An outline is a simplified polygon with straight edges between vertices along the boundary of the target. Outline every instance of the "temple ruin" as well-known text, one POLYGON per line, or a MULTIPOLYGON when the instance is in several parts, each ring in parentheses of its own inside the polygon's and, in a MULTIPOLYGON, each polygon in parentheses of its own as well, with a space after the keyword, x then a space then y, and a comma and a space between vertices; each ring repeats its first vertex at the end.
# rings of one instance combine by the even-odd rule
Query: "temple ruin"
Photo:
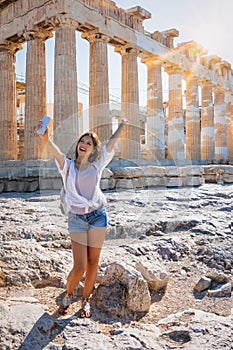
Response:
MULTIPOLYGON (((143 22, 152 16, 147 10, 138 6, 125 10, 118 7, 114 1, 106 0, 0 0, 0 80, 1 84, 0 109, 1 136, 0 141, 0 179, 19 178, 30 178, 33 183, 33 177, 40 176, 41 168, 50 169, 54 167, 50 161, 43 161, 48 157, 42 152, 43 146, 34 134, 34 130, 39 118, 48 113, 46 99, 46 68, 45 43, 48 38, 55 37, 54 65, 54 103, 53 136, 56 142, 64 152, 68 151, 82 129, 80 125, 78 102, 75 31, 82 32, 82 40, 87 40, 90 46, 89 89, 89 126, 97 131, 102 141, 106 140, 112 132, 108 76, 108 61, 107 46, 111 44, 122 59, 121 80, 121 115, 130 121, 116 158, 148 166, 183 164, 187 161, 195 165, 208 164, 233 164, 233 71, 230 64, 219 57, 211 55, 199 44, 194 41, 179 43, 175 48, 174 39, 180 35, 177 29, 171 29, 150 33, 144 30, 143 22), (143 121, 140 115, 138 75, 138 57, 147 68, 147 110, 143 121), (26 61, 26 84, 16 82, 15 55, 25 42, 27 44, 26 61), (168 100, 165 108, 162 93, 162 69, 168 74, 168 100), (182 96, 182 79, 186 81, 186 96, 185 107, 182 96), (16 109, 23 105, 21 116, 17 118, 16 109), (141 141, 143 133, 146 135, 143 146, 141 141)), ((1 190, 7 190, 7 181, 3 180, 1 190)), ((49 187, 50 181, 43 188, 49 187)))

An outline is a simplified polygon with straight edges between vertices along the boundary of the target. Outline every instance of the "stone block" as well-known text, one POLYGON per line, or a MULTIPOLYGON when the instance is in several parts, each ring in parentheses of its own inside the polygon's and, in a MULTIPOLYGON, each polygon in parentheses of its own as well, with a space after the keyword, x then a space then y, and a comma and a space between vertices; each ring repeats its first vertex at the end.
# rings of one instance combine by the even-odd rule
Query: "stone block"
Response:
POLYGON ((149 177, 164 177, 166 174, 165 168, 164 167, 150 166, 143 166, 142 168, 144 176, 149 177))
POLYGON ((113 175, 112 171, 110 169, 106 168, 103 170, 102 177, 102 179, 108 179, 112 177, 113 175))
POLYGON ((61 178, 40 178, 39 181, 39 189, 42 190, 60 190, 62 186, 62 182, 61 178))
POLYGON ((114 168, 113 172, 114 176, 114 177, 119 178, 135 178, 142 177, 144 175, 143 171, 143 167, 123 167, 121 168, 114 168))
POLYGON ((169 177, 173 177, 178 176, 176 177, 180 176, 180 169, 179 167, 169 166, 165 168, 166 175, 165 173, 165 175, 169 177))
MULTIPOLYGON (((225 174, 233 175, 233 166, 232 165, 230 166, 224 166, 223 169, 225 174)), ((222 168, 223 167, 219 168, 222 169, 222 168)))
POLYGON ((101 179, 100 184, 100 188, 103 190, 113 189, 115 186, 115 180, 113 179, 101 179))
POLYGON ((183 179, 178 177, 170 177, 172 178, 168 178, 167 185, 165 186, 170 187, 181 187, 183 184, 183 179))
POLYGON ((39 168, 37 167, 30 166, 32 167, 25 167, 25 176, 28 177, 38 177, 39 175, 39 168))
POLYGON ((205 176, 206 174, 211 175, 209 174, 213 175, 211 174, 216 174, 216 167, 214 166, 203 166, 203 169, 205 176))
POLYGON ((203 177, 193 176, 188 176, 183 179, 183 185, 186 186, 199 186, 204 184, 205 183, 205 179, 203 177))
POLYGON ((60 178, 60 175, 57 168, 51 167, 41 167, 43 168, 39 168, 39 176, 43 178, 52 178, 57 177, 59 176, 60 178))
POLYGON ((216 183, 216 181, 215 174, 204 174, 204 178, 206 183, 216 183))
POLYGON ((224 174, 222 180, 223 178, 224 183, 233 183, 233 175, 228 174, 224 174))
POLYGON ((163 177, 147 177, 146 180, 146 186, 149 187, 161 187, 166 186, 167 182, 167 178, 163 177))
POLYGON ((0 193, 2 193, 4 189, 4 183, 2 182, 0 182, 0 193))
POLYGON ((131 189, 135 188, 134 184, 132 180, 133 179, 116 179, 116 189, 131 189))
POLYGON ((25 168, 21 166, 9 167, 9 166, 4 168, 0 168, 0 178, 3 179, 10 179, 8 180, 14 179, 25 176, 25 168))
MULTIPOLYGON (((136 186, 135 187, 139 188, 143 188, 147 187, 147 182, 145 177, 141 177, 137 179, 136 186)), ((135 180, 136 180, 136 179, 132 179, 135 180)))
POLYGON ((36 179, 32 181, 25 181, 24 184, 24 190, 21 192, 33 192, 39 189, 39 183, 38 179, 36 179))
POLYGON ((18 192, 19 188, 19 182, 15 180, 11 180, 13 181, 8 181, 4 182, 4 191, 7 192, 18 192))
POLYGON ((204 170, 203 171, 202 167, 198 166, 185 166, 183 167, 179 167, 180 176, 199 176, 203 174, 204 170))

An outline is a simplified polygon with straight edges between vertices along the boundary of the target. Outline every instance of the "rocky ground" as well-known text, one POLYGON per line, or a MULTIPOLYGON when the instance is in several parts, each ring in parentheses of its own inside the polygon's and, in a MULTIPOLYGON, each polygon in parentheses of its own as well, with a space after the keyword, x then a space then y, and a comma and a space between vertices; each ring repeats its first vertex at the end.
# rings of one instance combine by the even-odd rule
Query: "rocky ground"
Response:
POLYGON ((101 257, 98 281, 93 296, 93 315, 91 319, 79 319, 79 313, 82 284, 77 288, 74 301, 68 315, 58 316, 57 309, 64 292, 66 274, 72 266, 72 257, 66 229, 66 218, 60 213, 58 192, 33 193, 2 193, 0 199, 1 212, 0 217, 1 239, 0 262, 0 330, 1 334, 0 345, 1 350, 33 350, 45 349, 50 350, 93 349, 136 349, 202 349, 209 350, 232 349, 232 294, 233 238, 232 233, 233 185, 206 184, 200 187, 185 188, 115 191, 105 192, 108 202, 106 207, 109 215, 109 228, 101 257), (145 294, 150 303, 149 310, 146 310, 146 299, 139 301, 142 293, 140 284, 145 287, 149 282, 134 268, 142 264, 146 267, 148 274, 156 267, 156 274, 164 277, 167 282, 164 288, 149 288, 149 293, 145 294), (101 286, 109 266, 110 279, 113 270, 122 269, 129 280, 129 284, 126 290, 123 280, 112 287, 101 286), (123 291, 129 294, 134 293, 136 311, 126 309, 130 303, 123 291), (138 284, 134 291, 130 291, 130 278, 136 278, 138 284))

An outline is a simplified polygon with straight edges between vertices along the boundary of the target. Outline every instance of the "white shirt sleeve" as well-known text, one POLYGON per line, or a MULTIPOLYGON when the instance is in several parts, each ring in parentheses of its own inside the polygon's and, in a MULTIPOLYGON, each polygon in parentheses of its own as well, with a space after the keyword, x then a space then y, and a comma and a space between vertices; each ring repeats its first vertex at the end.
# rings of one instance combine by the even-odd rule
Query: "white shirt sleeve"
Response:
POLYGON ((111 153, 107 152, 106 146, 103 146, 102 151, 101 149, 100 157, 92 164, 95 164, 98 168, 99 170, 103 170, 110 162, 112 159, 114 155, 114 151, 113 149, 111 153))
POLYGON ((71 162, 70 160, 66 158, 65 154, 63 155, 64 157, 64 165, 62 169, 61 169, 59 164, 55 158, 55 161, 56 165, 58 169, 58 170, 62 177, 63 183, 65 186, 66 188, 66 181, 68 170, 69 168, 70 170, 70 162, 71 162))

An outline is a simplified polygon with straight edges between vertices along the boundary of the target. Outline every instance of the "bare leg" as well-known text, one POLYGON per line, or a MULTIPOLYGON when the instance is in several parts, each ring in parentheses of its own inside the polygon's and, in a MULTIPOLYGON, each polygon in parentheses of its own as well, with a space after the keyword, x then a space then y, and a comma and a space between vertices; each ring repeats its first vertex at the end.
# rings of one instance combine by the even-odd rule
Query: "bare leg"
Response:
POLYGON ((73 267, 69 274, 67 278, 67 294, 73 294, 74 289, 77 285, 82 277, 87 268, 88 250, 88 249, 87 245, 81 244, 72 240, 71 243, 72 243, 73 261, 73 267))
MULTIPOLYGON (((104 239, 106 233, 106 229, 104 228, 102 229, 91 229, 88 233, 88 239, 87 262, 87 268, 85 278, 84 288, 83 295, 83 300, 88 299, 93 290, 97 275, 98 271, 98 267, 99 259, 104 239)), ((87 309, 87 311, 85 311, 85 317, 90 317, 90 310, 87 309)))

